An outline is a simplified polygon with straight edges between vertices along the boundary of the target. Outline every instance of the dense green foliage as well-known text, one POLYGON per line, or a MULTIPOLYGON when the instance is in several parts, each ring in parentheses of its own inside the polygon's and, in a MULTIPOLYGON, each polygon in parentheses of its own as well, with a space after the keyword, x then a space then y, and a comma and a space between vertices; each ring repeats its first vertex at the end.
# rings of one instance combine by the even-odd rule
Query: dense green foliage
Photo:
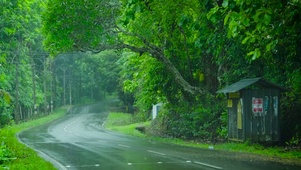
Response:
POLYGON ((118 67, 114 64, 117 60, 117 53, 108 51, 98 55, 78 53, 67 53, 54 57, 50 56, 44 49, 43 42, 43 37, 41 33, 42 25, 41 15, 45 8, 45 1, 39 0, 11 0, 13 1, 2 0, 0 3, 0 98, 0 128, 12 123, 14 121, 18 123, 48 114, 49 112, 62 105, 98 100, 104 98, 107 93, 113 93, 118 85, 117 81, 118 67))
POLYGON ((55 94, 60 94, 54 98, 54 102, 58 104, 55 105, 61 105, 79 103, 85 103, 91 101, 98 101, 104 99, 106 96, 106 94, 111 94, 116 91, 118 84, 117 80, 118 78, 119 67, 117 65, 118 53, 111 51, 105 51, 95 55, 84 53, 67 53, 58 55, 53 62, 53 70, 56 82, 55 94))
POLYGON ((33 116, 34 105, 38 106, 38 107, 44 103, 42 89, 39 82, 38 84, 39 79, 33 79, 33 75, 42 76, 41 70, 42 69, 34 65, 41 66, 41 61, 46 55, 42 48, 42 37, 39 29, 41 25, 41 13, 44 5, 43 1, 35 0, 17 1, 19 0, 5 1, 0 1, 0 17, 1 15, 0 24, 0 73, 0 86, 1 90, 0 97, 0 127, 10 122, 13 116, 16 122, 29 118, 33 116))
POLYGON ((152 105, 162 101, 165 105, 159 116, 166 135, 183 138, 212 140, 218 138, 225 138, 226 120, 224 96, 215 93, 218 89, 246 77, 263 77, 288 89, 283 97, 282 106, 283 139, 292 143, 300 140, 301 132, 300 122, 301 98, 301 53, 300 20, 301 2, 295 0, 279 1, 223 0, 219 1, 197 0, 155 0, 95 0, 91 1, 77 0, 55 0, 47 2, 40 0, 11 1, 1 0, 0 13, 0 127, 10 123, 13 117, 16 122, 40 116, 36 113, 46 113, 61 105, 99 100, 111 93, 117 92, 129 112, 138 111, 143 119, 148 119, 152 105), (41 34, 42 29, 45 39, 41 34))
POLYGON ((168 1, 159 0, 155 1, 151 0, 93 1, 57 0, 48 3, 46 12, 44 14, 44 30, 47 48, 54 54, 64 51, 76 50, 98 52, 108 49, 115 49, 123 51, 118 62, 121 70, 119 77, 119 83, 124 91, 122 98, 128 105, 135 101, 134 105, 148 118, 149 111, 154 103, 161 102, 165 103, 165 110, 160 114, 168 135, 185 138, 192 138, 213 139, 219 137, 224 137, 226 124, 224 98, 215 94, 218 89, 246 77, 263 77, 289 89, 285 95, 282 104, 283 111, 282 118, 284 124, 281 128, 285 131, 284 140, 288 140, 295 135, 300 135, 301 131, 300 126, 301 63, 300 56, 301 48, 300 34, 301 2, 293 0, 286 1, 238 0, 206 1, 194 0, 183 1, 179 0, 168 1), (294 134, 290 133, 288 129, 295 129, 294 134), (76 14, 81 13, 80 18, 76 14))

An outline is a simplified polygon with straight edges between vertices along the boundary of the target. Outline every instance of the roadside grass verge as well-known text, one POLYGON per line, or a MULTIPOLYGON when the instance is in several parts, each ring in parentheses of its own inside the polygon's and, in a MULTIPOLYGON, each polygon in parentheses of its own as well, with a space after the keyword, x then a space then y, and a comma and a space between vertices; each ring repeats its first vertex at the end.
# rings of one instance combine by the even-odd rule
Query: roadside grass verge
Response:
POLYGON ((0 169, 21 170, 35 169, 48 170, 55 170, 56 168, 49 162, 40 157, 37 152, 27 147, 23 144, 19 142, 16 136, 18 133, 29 128, 44 124, 48 122, 56 119, 63 116, 67 111, 71 107, 67 106, 63 107, 57 109, 53 112, 48 115, 48 116, 27 122, 22 123, 15 125, 8 126, 4 128, 0 129, 0 169))
POLYGON ((150 126, 150 122, 133 123, 134 121, 134 119, 132 115, 124 113, 116 112, 114 113, 110 113, 105 124, 105 127, 110 130, 119 132, 124 134, 141 137, 146 137, 146 135, 142 133, 135 129, 138 126, 150 126))
POLYGON ((174 138, 165 138, 154 136, 149 135, 146 133, 141 133, 135 128, 138 126, 143 126, 149 128, 151 124, 151 121, 138 123, 133 123, 132 119, 132 115, 124 113, 110 113, 107 119, 105 126, 107 129, 119 132, 125 134, 145 138, 152 140, 168 143, 179 145, 208 149, 212 149, 244 153, 249 153, 262 155, 272 157, 284 159, 290 159, 300 164, 301 165, 301 151, 286 151, 284 147, 266 147, 262 145, 258 144, 252 144, 248 142, 241 143, 239 142, 230 142, 216 144, 206 143, 199 143, 195 141, 185 141, 180 139, 174 138))

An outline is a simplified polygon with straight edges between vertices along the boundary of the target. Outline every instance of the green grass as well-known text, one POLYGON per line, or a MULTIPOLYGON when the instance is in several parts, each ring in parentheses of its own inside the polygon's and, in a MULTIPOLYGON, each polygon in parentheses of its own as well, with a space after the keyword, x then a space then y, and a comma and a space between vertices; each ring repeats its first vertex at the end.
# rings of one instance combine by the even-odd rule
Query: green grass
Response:
POLYGON ((265 147, 261 145, 257 144, 251 144, 248 142, 243 143, 235 142, 229 142, 217 144, 199 143, 192 141, 185 141, 180 139, 172 138, 164 138, 146 135, 141 133, 134 128, 141 125, 146 127, 150 127, 151 122, 132 123, 133 116, 129 114, 121 113, 110 113, 106 122, 105 128, 122 133, 135 136, 146 138, 151 140, 162 141, 160 142, 170 143, 178 145, 194 147, 201 148, 209 148, 211 146, 217 150, 221 150, 235 152, 249 153, 263 155, 271 157, 276 157, 284 159, 293 159, 297 161, 297 162, 301 162, 301 152, 297 151, 284 151, 284 147, 265 147))
POLYGON ((20 143, 17 138, 16 135, 20 132, 26 129, 36 126, 41 125, 58 118, 64 115, 69 107, 68 106, 57 109, 46 117, 40 118, 35 120, 6 127, 0 130, 0 169, 21 170, 37 169, 48 170, 52 170, 56 169, 52 164, 46 161, 42 158, 33 150, 20 143))
POLYGON ((106 122, 105 127, 110 130, 119 132, 125 134, 141 137, 146 137, 146 135, 134 129, 138 126, 149 126, 150 124, 150 122, 133 123, 133 118, 130 114, 120 113, 110 113, 108 117, 106 122))

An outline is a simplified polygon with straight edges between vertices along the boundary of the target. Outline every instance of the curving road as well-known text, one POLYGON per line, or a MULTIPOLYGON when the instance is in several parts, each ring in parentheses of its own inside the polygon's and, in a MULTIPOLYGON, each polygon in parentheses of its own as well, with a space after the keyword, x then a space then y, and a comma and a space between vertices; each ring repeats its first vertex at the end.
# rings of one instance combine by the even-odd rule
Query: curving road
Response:
POLYGON ((236 170, 252 170, 256 169, 261 170, 271 169, 276 170, 288 169, 292 170, 296 169, 300 169, 300 166, 291 166, 278 163, 274 163, 254 155, 224 152, 220 151, 205 149, 199 149, 156 142, 115 133, 104 129, 102 125, 105 121, 108 114, 105 110, 105 103, 73 108, 63 117, 57 120, 41 126, 30 129, 19 134, 19 137, 21 141, 39 152, 41 156, 54 164, 59 169, 68 169, 72 170, 79 169, 91 170, 95 169, 114 170, 184 170, 192 170, 196 169, 201 170, 227 169, 236 170))

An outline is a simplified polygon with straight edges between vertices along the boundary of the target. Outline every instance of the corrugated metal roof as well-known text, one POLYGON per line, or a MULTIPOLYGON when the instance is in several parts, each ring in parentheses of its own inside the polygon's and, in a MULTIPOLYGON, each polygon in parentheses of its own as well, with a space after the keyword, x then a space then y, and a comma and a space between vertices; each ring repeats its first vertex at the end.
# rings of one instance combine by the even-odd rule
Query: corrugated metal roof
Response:
POLYGON ((222 89, 217 91, 217 93, 229 93, 236 92, 249 86, 256 83, 257 84, 262 87, 269 88, 275 88, 283 90, 287 90, 284 88, 272 83, 265 80, 261 77, 259 78, 255 78, 243 79, 237 82, 222 89))

